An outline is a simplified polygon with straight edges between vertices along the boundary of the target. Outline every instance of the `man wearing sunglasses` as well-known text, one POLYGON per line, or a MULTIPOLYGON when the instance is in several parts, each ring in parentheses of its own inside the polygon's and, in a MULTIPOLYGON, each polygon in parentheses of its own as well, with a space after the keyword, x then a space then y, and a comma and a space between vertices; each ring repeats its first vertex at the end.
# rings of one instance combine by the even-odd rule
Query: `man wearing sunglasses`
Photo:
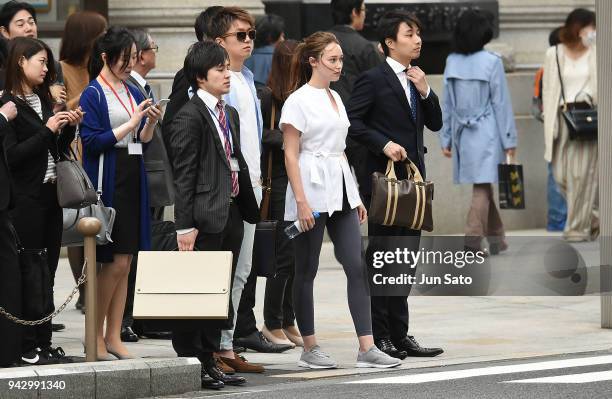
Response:
MULTIPOLYGON (((211 18, 209 25, 209 36, 227 50, 230 62, 230 93, 224 96, 225 102, 236 109, 239 115, 240 133, 239 137, 241 150, 247 164, 253 189, 258 205, 262 198, 261 175, 260 161, 261 157, 261 144, 263 125, 259 101, 256 92, 253 73, 244 64, 247 58, 251 56, 256 35, 254 18, 245 10, 237 7, 225 7, 211 18)), ((251 271, 254 235, 256 226, 245 222, 243 239, 232 288, 232 304, 235 316, 231 328, 223 331, 220 347, 219 357, 227 365, 239 372, 261 372, 264 368, 247 363, 233 352, 234 329, 238 316, 238 309, 243 290, 251 271)), ((254 324, 247 341, 252 349, 279 352, 291 347, 278 347, 264 339, 254 324)))

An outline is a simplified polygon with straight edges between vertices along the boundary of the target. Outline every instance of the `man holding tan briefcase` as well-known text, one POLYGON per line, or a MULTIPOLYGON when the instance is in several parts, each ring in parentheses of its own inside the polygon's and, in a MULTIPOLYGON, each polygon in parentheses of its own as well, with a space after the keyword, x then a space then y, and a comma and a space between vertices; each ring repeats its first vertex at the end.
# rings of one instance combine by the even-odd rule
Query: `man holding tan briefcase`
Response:
MULTIPOLYGON (((229 59, 226 51, 216 43, 207 41, 194 43, 185 60, 184 67, 185 76, 196 94, 181 109, 172 122, 168 134, 164 137, 173 169, 175 192, 175 218, 178 248, 182 251, 202 250, 231 251, 233 255, 232 276, 233 280, 243 236, 243 222, 254 223, 259 222, 259 211, 250 181, 248 167, 239 148, 239 120, 237 110, 223 103, 222 96, 230 91, 229 59)), ((197 321, 198 328, 180 328, 173 330, 173 346, 179 356, 198 357, 203 364, 202 387, 218 389, 226 385, 242 385, 245 381, 243 377, 226 375, 217 368, 213 353, 220 350, 221 329, 230 327, 234 317, 231 302, 227 320, 197 321)))
MULTIPOLYGON (((407 179, 407 167, 401 161, 411 160, 425 177, 423 134, 424 126, 436 132, 442 128, 442 114, 437 96, 429 86, 424 71, 410 63, 419 57, 422 44, 420 34, 421 24, 413 14, 403 11, 389 11, 378 22, 380 43, 386 56, 386 62, 364 73, 356 80, 347 109, 350 122, 349 137, 369 149, 366 168, 370 175, 375 172, 385 173, 389 159, 395 162, 396 179, 407 179)), ((408 356, 431 357, 444 352, 439 348, 422 348, 408 332, 408 315, 407 294, 404 290, 401 296, 371 296, 372 326, 376 346, 388 355, 402 359, 408 356)), ((368 222, 369 241, 365 256, 369 264, 373 252, 394 250, 400 245, 412 251, 418 251, 421 231, 393 225, 389 226, 368 222)), ((358 181, 368 183, 359 187, 364 203, 369 209, 372 198, 372 179, 361 176, 358 181)), ((408 272, 414 274, 417 269, 409 267, 408 272)))

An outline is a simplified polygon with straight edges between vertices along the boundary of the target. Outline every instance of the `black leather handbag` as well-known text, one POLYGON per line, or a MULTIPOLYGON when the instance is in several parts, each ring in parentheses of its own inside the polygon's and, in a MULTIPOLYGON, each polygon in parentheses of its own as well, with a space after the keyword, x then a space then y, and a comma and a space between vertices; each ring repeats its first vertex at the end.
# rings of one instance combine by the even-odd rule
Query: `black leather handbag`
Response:
MULTIPOLYGON (((269 278, 274 277, 276 270, 276 248, 277 220, 268 220, 271 202, 271 197, 272 152, 270 151, 268 156, 267 171, 267 176, 262 187, 263 191, 263 195, 260 214, 262 219, 256 226, 253 249, 252 264, 256 271, 257 276, 269 278)), ((274 129, 275 119, 275 106, 272 104, 270 129, 274 129)))
MULTIPOLYGON (((563 102, 564 103, 561 109, 561 114, 567 126, 570 140, 587 141, 597 140, 598 123, 597 118, 597 108, 593 103, 592 96, 586 95, 590 102, 576 102, 568 103, 565 97, 564 87, 560 67, 558 51, 558 45, 556 48, 556 59, 563 102)), ((575 99, 577 99, 578 94, 575 99)))

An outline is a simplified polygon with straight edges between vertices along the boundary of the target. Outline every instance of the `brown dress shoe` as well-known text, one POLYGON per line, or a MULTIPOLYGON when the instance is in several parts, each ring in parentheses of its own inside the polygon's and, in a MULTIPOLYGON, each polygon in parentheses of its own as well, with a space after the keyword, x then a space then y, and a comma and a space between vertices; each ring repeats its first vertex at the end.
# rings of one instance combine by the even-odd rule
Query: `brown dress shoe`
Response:
POLYGON ((223 372, 224 374, 231 375, 235 373, 235 369, 226 364, 221 358, 215 355, 214 357, 217 368, 223 372))
POLYGON ((223 357, 219 357, 225 364, 233 369, 237 372, 242 373, 263 373, 265 370, 263 366, 256 364, 252 364, 248 362, 245 358, 235 353, 235 358, 233 359, 223 357))

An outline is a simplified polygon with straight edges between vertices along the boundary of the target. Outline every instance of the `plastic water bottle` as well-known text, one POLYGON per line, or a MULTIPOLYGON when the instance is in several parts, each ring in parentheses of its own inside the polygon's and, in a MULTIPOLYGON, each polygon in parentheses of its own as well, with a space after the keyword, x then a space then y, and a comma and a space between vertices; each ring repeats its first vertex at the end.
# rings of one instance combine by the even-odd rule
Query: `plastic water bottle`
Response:
MULTIPOLYGON (((296 220, 294 223, 288 226, 284 229, 285 234, 287 235, 289 239, 292 239, 303 232, 301 228, 299 220, 296 220)), ((321 215, 317 212, 313 212, 313 216, 316 220, 321 215)))

